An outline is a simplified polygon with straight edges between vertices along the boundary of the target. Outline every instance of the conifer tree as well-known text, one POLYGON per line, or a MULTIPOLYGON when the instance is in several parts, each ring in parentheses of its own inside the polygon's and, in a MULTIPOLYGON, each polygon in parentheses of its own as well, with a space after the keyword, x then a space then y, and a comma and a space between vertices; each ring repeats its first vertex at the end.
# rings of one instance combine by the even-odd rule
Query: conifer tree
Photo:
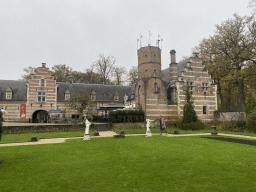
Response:
POLYGON ((196 111, 194 109, 194 103, 191 92, 190 91, 190 87, 188 83, 187 84, 185 88, 185 101, 183 109, 183 120, 181 120, 185 123, 197 122, 198 120, 198 116, 197 118, 196 111))

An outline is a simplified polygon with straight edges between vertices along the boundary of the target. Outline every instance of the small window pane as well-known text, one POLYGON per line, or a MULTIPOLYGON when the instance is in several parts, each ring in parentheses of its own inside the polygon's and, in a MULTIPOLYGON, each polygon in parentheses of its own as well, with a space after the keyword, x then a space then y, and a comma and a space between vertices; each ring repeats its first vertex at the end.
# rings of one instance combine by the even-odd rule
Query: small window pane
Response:
POLYGON ((44 87, 45 81, 44 79, 41 79, 41 87, 44 87))
POLYGON ((203 114, 207 114, 207 106, 203 106, 203 114))

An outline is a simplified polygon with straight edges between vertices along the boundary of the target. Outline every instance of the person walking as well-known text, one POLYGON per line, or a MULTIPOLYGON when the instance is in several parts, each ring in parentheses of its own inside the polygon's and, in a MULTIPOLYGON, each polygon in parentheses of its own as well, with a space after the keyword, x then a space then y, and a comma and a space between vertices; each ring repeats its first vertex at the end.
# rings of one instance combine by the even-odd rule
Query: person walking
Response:
POLYGON ((166 128, 166 127, 165 123, 164 118, 163 116, 160 116, 160 135, 162 135, 163 131, 166 133, 167 136, 168 133, 165 128, 166 128))

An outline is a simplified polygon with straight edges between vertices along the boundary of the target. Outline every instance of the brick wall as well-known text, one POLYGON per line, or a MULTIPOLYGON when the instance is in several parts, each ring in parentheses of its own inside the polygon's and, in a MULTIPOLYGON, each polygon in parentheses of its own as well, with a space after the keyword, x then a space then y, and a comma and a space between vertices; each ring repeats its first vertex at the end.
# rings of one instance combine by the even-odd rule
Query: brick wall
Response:
POLYGON ((178 98, 178 114, 181 118, 183 115, 183 109, 185 97, 185 87, 187 82, 192 82, 193 84, 193 92, 192 96, 194 100, 194 102, 195 110, 199 118, 203 121, 209 121, 214 120, 214 113, 217 109, 217 86, 213 84, 212 85, 212 81, 211 77, 205 69, 205 66, 203 65, 201 60, 197 58, 191 58, 190 61, 184 69, 185 69, 183 73, 182 72, 182 76, 184 83, 180 82, 177 81, 176 83, 178 98), (203 92, 203 83, 206 84, 207 82, 207 91, 206 88, 203 92), (206 111, 202 111, 205 106, 206 111))

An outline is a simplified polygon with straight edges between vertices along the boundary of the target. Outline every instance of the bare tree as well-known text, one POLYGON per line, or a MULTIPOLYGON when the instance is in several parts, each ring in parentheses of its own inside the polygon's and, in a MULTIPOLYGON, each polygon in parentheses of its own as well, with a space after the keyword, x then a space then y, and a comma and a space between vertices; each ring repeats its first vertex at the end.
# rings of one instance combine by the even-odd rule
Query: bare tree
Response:
POLYGON ((79 114, 80 119, 82 120, 83 116, 83 111, 86 109, 88 109, 91 103, 91 98, 89 94, 86 91, 82 90, 78 90, 78 91, 71 93, 70 99, 66 101, 68 102, 65 104, 72 109, 77 110, 77 111, 79 114))
POLYGON ((118 66, 120 67, 115 67, 114 70, 113 74, 114 74, 116 85, 122 85, 124 77, 126 73, 126 68, 124 67, 118 66))
POLYGON ((94 66, 98 74, 100 74, 102 82, 102 84, 107 84, 109 83, 109 79, 113 72, 114 68, 115 61, 116 61, 114 57, 112 56, 104 56, 104 54, 99 54, 99 59, 93 63, 93 68, 94 66))
POLYGON ((138 78, 138 67, 136 66, 132 66, 133 67, 129 70, 128 77, 130 86, 131 85, 134 83, 136 83, 136 82, 138 78))
POLYGON ((22 76, 22 80, 29 80, 31 78, 31 74, 32 75, 36 72, 36 68, 29 66, 28 68, 24 68, 23 71, 27 74, 23 75, 22 76))

